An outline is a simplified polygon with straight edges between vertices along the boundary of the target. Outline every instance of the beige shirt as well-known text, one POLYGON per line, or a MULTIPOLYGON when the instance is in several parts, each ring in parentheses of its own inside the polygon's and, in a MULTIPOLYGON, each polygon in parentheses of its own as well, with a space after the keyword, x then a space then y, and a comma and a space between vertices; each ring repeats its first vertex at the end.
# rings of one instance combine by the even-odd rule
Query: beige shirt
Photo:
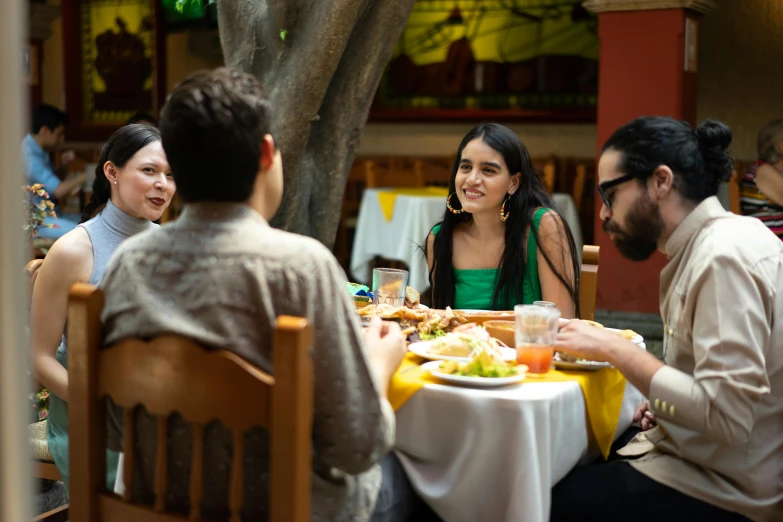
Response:
POLYGON ((783 521, 783 243, 758 220, 725 212, 715 196, 702 202, 675 231, 665 247, 669 262, 661 273, 660 288, 661 312, 664 323, 664 366, 653 377, 650 388, 650 403, 659 427, 644 433, 655 443, 655 450, 633 463, 636 469, 653 479, 699 499, 758 521, 783 521))
MULTIPOLYGON (((177 221, 122 243, 103 278, 106 300, 103 316, 108 345, 129 337, 151 338, 168 332, 187 336, 205 345, 234 352, 271 374, 271 343, 274 321, 280 315, 304 316, 314 327, 315 396, 314 400, 312 521, 368 520, 371 515, 381 482, 379 460, 393 447, 394 415, 387 400, 381 397, 365 357, 359 322, 345 287, 345 276, 332 254, 317 241, 271 228, 260 215, 245 205, 200 205, 189 205, 177 221)), ((230 431, 216 424, 205 431, 204 516, 225 519, 232 441, 230 431)), ((260 428, 247 433, 245 459, 245 505, 244 520, 266 520, 268 500, 268 437, 260 428)), ((170 454, 167 502, 169 508, 187 514, 191 433, 186 423, 176 419, 170 426, 170 454)), ((138 462, 133 497, 149 504, 155 499, 152 493, 156 426, 152 417, 139 413, 136 431, 138 462)), ((117 450, 118 433, 109 438, 117 450)))

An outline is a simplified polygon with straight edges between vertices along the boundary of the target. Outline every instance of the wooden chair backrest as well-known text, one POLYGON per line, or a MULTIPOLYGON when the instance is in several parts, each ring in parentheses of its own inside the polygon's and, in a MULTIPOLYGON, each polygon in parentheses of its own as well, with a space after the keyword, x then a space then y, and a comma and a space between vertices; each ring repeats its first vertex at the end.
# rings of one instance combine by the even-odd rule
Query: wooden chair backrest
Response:
POLYGON ((582 319, 594 320, 597 288, 599 257, 599 246, 589 245, 583 245, 582 262, 580 274, 579 301, 580 299, 580 313, 582 319))
POLYGON ((99 350, 102 342, 101 312, 104 300, 102 291, 89 285, 75 284, 70 291, 68 319, 69 358, 69 442, 71 519, 83 522, 148 522, 201 521, 203 429, 207 423, 217 419, 234 433, 234 446, 229 498, 232 522, 239 522, 243 499, 243 432, 254 425, 269 429, 271 443, 270 522, 304 522, 310 520, 313 371, 309 350, 312 344, 312 329, 304 318, 278 317, 273 342, 274 378, 232 353, 221 350, 208 350, 183 337, 172 335, 158 337, 151 340, 129 339, 108 348, 99 350), (175 411, 192 424, 194 434, 190 488, 191 513, 187 518, 165 513, 167 458, 167 418, 175 411), (158 418, 158 434, 154 490, 156 499, 153 508, 132 503, 134 458, 133 427, 135 407, 141 405, 158 418), (125 495, 120 497, 106 490, 106 412, 101 398, 111 396, 116 404, 124 408, 124 469, 125 495))
POLYGON ((389 158, 387 162, 381 163, 377 160, 371 159, 366 160, 364 165, 366 182, 367 188, 390 187, 421 187, 425 186, 425 180, 423 168, 420 162, 413 161, 411 165, 406 165, 404 161, 400 158, 389 158))
POLYGON ((535 158, 531 159, 534 169, 539 175, 543 183, 545 188, 549 194, 553 193, 555 186, 555 182, 557 169, 556 162, 554 157, 547 157, 543 158, 535 158))
POLYGON ((179 196, 175 194, 170 202, 169 206, 163 214, 160 219, 160 224, 164 224, 168 222, 176 220, 180 213, 181 213, 183 204, 179 196))
POLYGON ((580 212, 584 193, 584 191, 587 178, 587 166, 581 162, 576 168, 576 173, 573 184, 572 195, 576 209, 580 212))
POLYGON ((743 174, 735 167, 732 172, 732 174, 728 184, 729 202, 729 210, 733 213, 740 215, 741 213, 740 198, 740 181, 743 174))
POLYGON ((30 295, 32 295, 32 290, 38 275, 40 268, 43 263, 43 259, 34 259, 29 261, 25 267, 25 273, 29 279, 29 285, 30 295))

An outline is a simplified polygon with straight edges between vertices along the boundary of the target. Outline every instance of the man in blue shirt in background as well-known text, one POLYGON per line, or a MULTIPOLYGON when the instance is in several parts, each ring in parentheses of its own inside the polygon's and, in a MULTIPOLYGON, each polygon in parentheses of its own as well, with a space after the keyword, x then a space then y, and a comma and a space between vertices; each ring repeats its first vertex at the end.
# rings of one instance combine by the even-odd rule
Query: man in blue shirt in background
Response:
MULTIPOLYGON (((47 218, 45 223, 55 224, 56 228, 40 228, 38 237, 55 239, 74 229, 78 223, 79 215, 69 216, 62 215, 57 201, 67 196, 87 181, 87 174, 83 173, 63 181, 56 174, 51 163, 49 152, 53 150, 64 141, 64 132, 69 120, 67 114, 51 105, 41 104, 33 109, 31 132, 24 139, 22 145, 22 152, 28 185, 42 184, 55 205, 56 218, 47 218)), ((71 150, 62 154, 62 163, 66 164, 73 160, 74 154, 71 150)))

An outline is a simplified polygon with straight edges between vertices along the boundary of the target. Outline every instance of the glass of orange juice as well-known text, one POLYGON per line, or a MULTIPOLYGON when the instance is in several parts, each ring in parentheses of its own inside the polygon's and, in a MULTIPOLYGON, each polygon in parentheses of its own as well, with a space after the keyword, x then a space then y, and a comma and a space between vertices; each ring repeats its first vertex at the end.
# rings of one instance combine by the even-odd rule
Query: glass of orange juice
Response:
POLYGON ((560 311, 556 308, 537 305, 516 305, 515 310, 515 339, 517 354, 517 363, 528 366, 528 375, 533 376, 546 374, 550 370, 554 353, 554 343, 559 325, 560 311))

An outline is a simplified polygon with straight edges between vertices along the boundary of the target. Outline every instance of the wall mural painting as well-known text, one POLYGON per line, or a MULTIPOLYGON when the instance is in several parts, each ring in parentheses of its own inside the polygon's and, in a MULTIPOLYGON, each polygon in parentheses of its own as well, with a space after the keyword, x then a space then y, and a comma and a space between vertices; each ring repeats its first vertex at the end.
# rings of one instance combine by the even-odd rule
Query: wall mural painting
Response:
POLYGON ((489 117, 498 119, 579 120, 594 120, 597 96, 598 42, 596 17, 582 7, 582 0, 418 0, 413 9, 396 51, 382 79, 371 114, 372 119, 478 119, 489 117))
POLYGON ((82 62, 82 81, 84 122, 95 123, 122 123, 137 111, 152 112, 154 91, 153 81, 154 25, 153 3, 148 0, 91 0, 81 3, 82 62))

